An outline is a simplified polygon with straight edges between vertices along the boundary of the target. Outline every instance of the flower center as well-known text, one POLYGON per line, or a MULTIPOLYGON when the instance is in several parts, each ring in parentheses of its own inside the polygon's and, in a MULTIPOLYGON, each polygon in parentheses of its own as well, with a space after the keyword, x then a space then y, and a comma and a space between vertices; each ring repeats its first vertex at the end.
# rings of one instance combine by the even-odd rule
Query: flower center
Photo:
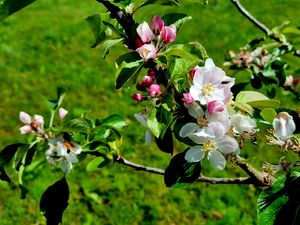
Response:
POLYGON ((63 143, 65 147, 69 150, 73 149, 75 147, 72 143, 66 142, 63 143))
POLYGON ((214 90, 213 84, 211 83, 207 83, 203 85, 202 92, 204 96, 209 96, 214 90))
POLYGON ((214 149, 215 149, 215 147, 214 143, 209 140, 207 140, 203 145, 203 149, 206 151, 210 151, 214 149))
POLYGON ((197 124, 201 127, 207 127, 208 126, 208 122, 207 119, 206 119, 203 117, 198 117, 197 120, 197 124))

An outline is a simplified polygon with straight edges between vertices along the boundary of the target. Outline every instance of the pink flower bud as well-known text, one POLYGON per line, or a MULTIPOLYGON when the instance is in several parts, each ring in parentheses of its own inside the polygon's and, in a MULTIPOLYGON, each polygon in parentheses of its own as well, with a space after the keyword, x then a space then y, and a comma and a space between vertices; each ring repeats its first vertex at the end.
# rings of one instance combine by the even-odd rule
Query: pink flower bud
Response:
POLYGON ((196 72, 200 67, 198 65, 194 67, 189 73, 192 78, 193 78, 196 72))
POLYGON ((159 85, 157 84, 152 84, 149 88, 149 95, 152 97, 157 97, 161 94, 161 90, 159 85))
POLYGON ((155 76, 155 71, 153 70, 149 70, 148 72, 148 76, 152 77, 153 79, 155 76))
POLYGON ((159 35, 162 30, 164 26, 164 22, 161 18, 160 16, 153 16, 152 19, 151 24, 151 28, 155 35, 159 35))
POLYGON ((225 107, 224 108, 224 103, 220 101, 214 100, 212 101, 210 101, 207 106, 207 108, 210 115, 211 113, 211 115, 215 113, 216 112, 220 112, 224 111, 225 107))
POLYGON ((32 132, 33 130, 31 126, 32 125, 25 125, 21 127, 20 130, 21 134, 27 134, 32 132))
POLYGON ((140 91, 146 91, 146 88, 143 81, 136 83, 136 89, 140 91))
POLYGON ((136 30, 138 34, 143 42, 143 43, 147 43, 150 42, 153 34, 149 26, 146 22, 144 22, 138 26, 136 30))
POLYGON ((143 95, 139 93, 135 93, 132 97, 135 101, 139 102, 143 100, 144 96, 143 95))
POLYGON ((42 116, 38 115, 34 115, 34 117, 33 121, 37 126, 45 124, 44 123, 44 118, 42 116))
POLYGON ((63 108, 59 108, 59 116, 62 121, 64 118, 68 113, 68 111, 63 108))
POLYGON ((194 99, 191 95, 190 93, 184 93, 183 96, 182 101, 189 105, 192 105, 194 103, 194 99))
POLYGON ((162 32, 162 41, 167 44, 174 41, 176 37, 176 27, 172 24, 173 25, 163 27, 162 32))
POLYGON ((31 122, 31 118, 29 114, 25 112, 21 111, 19 114, 19 118, 22 123, 26 124, 30 124, 31 122))
POLYGON ((148 61, 149 59, 154 58, 152 59, 156 58, 156 51, 157 51, 154 45, 152 44, 144 44, 144 45, 137 49, 136 50, 144 60, 144 61, 148 61))
POLYGON ((148 76, 144 76, 143 78, 143 82, 145 87, 149 87, 153 82, 152 81, 152 77, 148 76))

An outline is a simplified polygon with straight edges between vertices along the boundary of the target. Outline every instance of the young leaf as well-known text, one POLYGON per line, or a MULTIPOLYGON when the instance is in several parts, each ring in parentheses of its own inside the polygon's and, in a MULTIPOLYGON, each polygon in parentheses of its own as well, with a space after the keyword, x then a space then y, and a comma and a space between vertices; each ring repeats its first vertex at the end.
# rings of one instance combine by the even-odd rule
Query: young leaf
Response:
POLYGON ((116 129, 116 130, 121 132, 124 131, 126 129, 127 125, 124 118, 121 116, 117 114, 113 114, 108 117, 104 119, 101 121, 101 125, 107 126, 116 129))
POLYGON ((40 209, 42 213, 45 217, 48 225, 56 225, 62 222, 62 216, 64 211, 67 207, 68 205, 69 193, 69 188, 67 183, 65 177, 63 178, 52 185, 48 187, 41 197, 40 204, 40 209))
POLYGON ((140 60, 127 63, 126 61, 123 61, 120 67, 117 69, 116 74, 117 78, 116 83, 116 88, 118 89, 120 88, 127 83, 129 85, 133 84, 136 80, 140 71, 141 71, 143 65, 143 61, 141 58, 140 60))
POLYGON ((177 30, 178 31, 184 23, 192 19, 192 17, 187 15, 188 14, 178 13, 170 13, 165 15, 161 18, 164 20, 165 24, 165 25, 169 25, 174 24, 177 30))
POLYGON ((85 19, 87 22, 94 36, 94 40, 95 40, 91 47, 95 47, 103 41, 106 37, 106 33, 101 28, 101 18, 100 14, 93 14, 85 19))
POLYGON ((277 114, 275 110, 271 108, 267 108, 263 109, 260 113, 260 114, 264 120, 271 124, 272 124, 273 121, 277 114))
POLYGON ((91 161, 88 163, 87 167, 87 171, 89 172, 97 170, 100 168, 101 168, 107 165, 110 161, 108 158, 100 156, 100 157, 95 158, 91 161))
POLYGON ((87 133, 90 131, 90 125, 87 119, 79 118, 74 118, 76 119, 69 120, 64 123, 62 129, 61 127, 61 131, 70 132, 87 133))
POLYGON ((299 213, 300 207, 300 199, 299 195, 300 191, 300 172, 293 172, 292 174, 288 174, 287 177, 283 176, 279 177, 273 185, 273 186, 264 190, 260 195, 258 201, 258 219, 259 225, 296 225, 300 223, 300 217, 299 213))
POLYGON ((191 162, 187 162, 184 158, 186 151, 179 153, 172 158, 169 165, 168 166, 165 171, 164 178, 165 183, 167 187, 177 188, 181 188, 187 186, 196 181, 199 176, 200 176, 201 170, 201 166, 200 162, 196 162, 192 163, 191 162))
POLYGON ((106 56, 109 52, 111 48, 124 40, 123 38, 118 38, 120 39, 115 39, 107 40, 103 43, 101 48, 100 51, 100 56, 104 58, 106 57, 106 56))
POLYGON ((57 99, 55 100, 48 100, 48 104, 49 104, 51 110, 54 111, 58 108, 59 108, 64 98, 67 91, 67 89, 62 87, 58 87, 57 90, 57 99))
POLYGON ((170 75, 172 79, 176 79, 176 78, 185 76, 190 70, 198 64, 198 61, 196 60, 193 61, 187 60, 183 58, 174 58, 170 63, 169 69, 168 70, 170 75))
POLYGON ((0 21, 4 20, 6 18, 10 15, 20 10, 30 4, 36 1, 34 0, 21 0, 23 1, 17 0, 4 0, 0 1, 0 21))

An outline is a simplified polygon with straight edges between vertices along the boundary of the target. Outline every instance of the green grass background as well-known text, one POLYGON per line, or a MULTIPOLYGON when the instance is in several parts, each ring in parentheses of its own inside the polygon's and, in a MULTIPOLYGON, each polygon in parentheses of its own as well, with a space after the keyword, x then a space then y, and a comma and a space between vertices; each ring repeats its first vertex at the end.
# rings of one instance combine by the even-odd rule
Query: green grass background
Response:
MULTIPOLYGON (((129 127, 124 138, 124 150, 123 155, 133 161, 162 168, 167 167, 170 157, 156 149, 154 145, 149 147, 144 144, 144 129, 135 120, 133 114, 141 108, 129 98, 135 90, 127 89, 115 91, 114 86, 114 59, 127 50, 121 46, 113 49, 105 60, 101 59, 98 50, 90 48, 92 36, 84 20, 87 16, 99 12, 104 12, 104 8, 94 1, 40 0, 10 17, 0 24, 0 119, 0 145, 1 149, 7 144, 24 140, 18 129, 21 125, 17 117, 20 110, 35 114, 49 115, 45 99, 55 97, 56 87, 61 86, 67 87, 70 91, 67 95, 63 106, 69 110, 80 107, 92 110, 89 116, 102 118, 112 113, 118 113, 126 117, 129 127)), ((84 163, 76 165, 74 171, 66 177, 70 185, 71 196, 68 207, 64 214, 63 224, 102 224, 131 225, 139 224, 164 225, 177 225, 196 224, 215 225, 256 224, 256 201, 259 191, 252 186, 198 184, 194 184, 184 189, 169 189, 164 186, 163 177, 132 170, 121 165, 111 165, 96 172, 86 173, 84 163)), ((204 6, 200 1, 185 0, 180 7, 165 7, 149 6, 138 12, 136 16, 137 21, 149 21, 152 15, 174 12, 186 12, 194 18, 184 26, 177 37, 176 43, 195 41, 202 43, 217 65, 221 66, 228 48, 236 50, 250 40, 263 34, 242 16, 237 11, 229 0, 210 0, 208 6, 204 6)), ((17 187, 0 182, 0 225, 19 224, 46 224, 39 211, 38 200, 46 187, 60 178, 63 174, 58 170, 53 170, 47 165, 43 170, 31 175, 25 184, 32 189, 25 200, 21 200, 19 191, 17 187)), ((299 9, 300 0, 240 0, 248 10, 261 21, 271 27, 278 25, 287 20, 296 26, 300 24, 299 9)), ((204 173, 213 176, 238 176, 242 173, 230 165, 222 172, 211 169, 210 165, 205 164, 204 173)), ((254 161, 263 159, 267 156, 275 159, 276 153, 265 153, 263 149, 252 149, 243 154, 255 155, 254 161)))

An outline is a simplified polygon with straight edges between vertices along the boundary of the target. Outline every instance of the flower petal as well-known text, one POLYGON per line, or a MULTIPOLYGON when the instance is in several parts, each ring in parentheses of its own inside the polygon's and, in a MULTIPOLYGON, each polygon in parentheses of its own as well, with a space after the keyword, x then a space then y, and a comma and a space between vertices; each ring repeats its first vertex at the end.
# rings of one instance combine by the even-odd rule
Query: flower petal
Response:
POLYGON ((150 145, 152 141, 153 136, 151 131, 149 130, 151 129, 147 129, 145 135, 145 140, 146 144, 150 145))
POLYGON ((226 135, 217 141, 215 141, 216 148, 220 151, 224 153, 230 153, 234 152, 239 151, 239 146, 237 140, 229 136, 226 135))
POLYGON ((66 173, 70 173, 72 169, 72 163, 66 160, 63 160, 61 164, 61 169, 66 173))
POLYGON ((194 146, 192 147, 186 152, 185 156, 185 160, 189 162, 198 162, 203 159, 205 155, 205 151, 203 150, 201 146, 194 146))
POLYGON ((198 118, 203 116, 204 114, 204 112, 200 105, 197 103, 195 102, 191 105, 186 105, 188 104, 184 105, 187 107, 189 115, 193 116, 194 118, 198 118))
POLYGON ((212 165, 214 167, 217 169, 222 170, 224 169, 226 164, 226 160, 224 156, 218 151, 217 150, 213 150, 208 152, 208 156, 207 157, 209 161, 212 165))
POLYGON ((29 125, 25 125, 23 126, 19 129, 21 134, 27 134, 32 132, 33 131, 31 126, 29 125))
POLYGON ((72 163, 77 163, 78 161, 77 157, 73 154, 71 153, 65 156, 65 157, 67 160, 68 161, 72 163))
POLYGON ((39 115, 34 115, 34 120, 37 124, 38 125, 43 125, 44 124, 44 120, 43 116, 39 115))
POLYGON ((188 123, 184 125, 181 129, 179 133, 180 136, 183 137, 183 138, 188 136, 192 134, 197 131, 198 128, 199 130, 199 125, 195 123, 188 123))

